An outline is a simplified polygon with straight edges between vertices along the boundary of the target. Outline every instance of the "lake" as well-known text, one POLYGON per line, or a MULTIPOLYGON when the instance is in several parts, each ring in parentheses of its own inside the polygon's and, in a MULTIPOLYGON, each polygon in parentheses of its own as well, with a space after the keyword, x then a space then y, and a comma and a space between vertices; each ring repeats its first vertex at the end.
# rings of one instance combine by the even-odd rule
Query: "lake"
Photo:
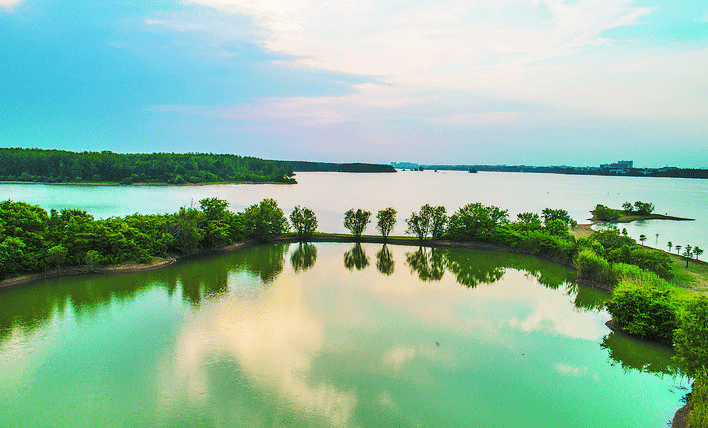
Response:
POLYGON ((660 427, 673 417, 690 385, 672 366, 670 349, 611 332, 604 324, 610 317, 602 308, 608 293, 574 283, 574 271, 530 256, 457 249, 421 249, 416 247, 322 243, 265 245, 222 256, 199 259, 140 274, 62 278, 0 291, 0 426, 269 426, 331 426, 660 427))
MULTIPOLYGON (((297 173, 298 185, 260 184, 185 186, 104 186, 17 184, 0 184, 0 200, 11 199, 39 205, 46 209, 77 208, 86 210, 98 217, 120 216, 135 213, 162 213, 175 212, 182 206, 193 204, 206 197, 217 197, 229 201, 231 210, 241 210, 265 198, 274 198, 288 215, 296 204, 314 209, 318 217, 320 232, 346 232, 343 226, 344 212, 351 208, 363 208, 373 212, 391 206, 398 210, 398 224, 393 233, 401 235, 405 232, 405 218, 426 203, 445 206, 450 214, 469 202, 480 202, 509 210, 513 220, 518 212, 530 211, 540 213, 543 208, 564 208, 578 223, 586 223, 597 202, 618 209, 624 201, 641 201, 655 203, 656 212, 697 219, 690 222, 652 220, 623 225, 636 240, 642 233, 648 237, 646 244, 666 250, 666 241, 684 246, 688 244, 708 249, 708 180, 661 178, 586 176, 546 174, 482 172, 475 174, 452 171, 401 172, 388 174, 365 174, 310 172, 297 173)), ((377 233, 372 224, 367 232, 377 233)))

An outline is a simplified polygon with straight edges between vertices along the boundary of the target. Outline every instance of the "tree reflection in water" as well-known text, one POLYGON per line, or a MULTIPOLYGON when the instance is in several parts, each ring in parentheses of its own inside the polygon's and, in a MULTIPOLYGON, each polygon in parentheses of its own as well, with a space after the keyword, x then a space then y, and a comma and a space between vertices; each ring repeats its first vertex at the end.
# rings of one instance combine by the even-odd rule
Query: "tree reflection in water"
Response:
POLYGON ((661 375, 676 375, 680 373, 678 367, 672 357, 673 353, 670 347, 661 345, 651 342, 646 342, 639 339, 620 332, 613 331, 604 337, 600 347, 606 349, 610 358, 614 364, 619 363, 625 371, 634 370, 661 375))
POLYGON ((361 270, 365 268, 369 265, 369 259, 363 249, 360 243, 356 243, 354 247, 344 253, 344 266, 349 270, 356 268, 357 270, 361 270))
POLYGON ((314 266, 317 258, 317 248, 312 243, 300 243, 296 249, 293 252, 290 259, 291 264, 295 272, 304 271, 314 266))
POLYGON ((376 256, 377 260, 376 262, 376 266, 379 272, 385 275, 389 276, 393 274, 394 270, 395 263, 391 252, 386 244, 384 244, 381 249, 376 256))
POLYGON ((441 280, 445 272, 445 265, 444 252, 436 248, 427 248, 419 247, 418 250, 412 253, 406 253, 406 263, 410 268, 412 273, 417 273, 420 280, 428 282, 441 280))
POLYGON ((458 283, 472 289, 480 284, 491 284, 501 279, 505 272, 506 268, 503 261, 499 260, 494 253, 487 254, 485 253, 462 251, 449 251, 445 253, 445 263, 449 271, 455 275, 458 283))

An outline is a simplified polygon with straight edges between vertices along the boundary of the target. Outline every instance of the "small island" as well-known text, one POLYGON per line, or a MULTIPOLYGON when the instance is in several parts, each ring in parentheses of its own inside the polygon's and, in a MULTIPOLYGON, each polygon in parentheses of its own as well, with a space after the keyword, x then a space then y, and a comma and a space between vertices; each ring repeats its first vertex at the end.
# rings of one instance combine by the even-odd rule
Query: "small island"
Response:
POLYGON ((641 220, 662 220, 685 221, 692 221, 696 219, 672 216, 654 213, 654 204, 640 201, 636 201, 633 205, 629 201, 623 204, 622 209, 614 209, 600 204, 596 205, 595 209, 591 211, 592 215, 591 220, 595 223, 603 223, 607 222, 616 223, 628 223, 641 220))

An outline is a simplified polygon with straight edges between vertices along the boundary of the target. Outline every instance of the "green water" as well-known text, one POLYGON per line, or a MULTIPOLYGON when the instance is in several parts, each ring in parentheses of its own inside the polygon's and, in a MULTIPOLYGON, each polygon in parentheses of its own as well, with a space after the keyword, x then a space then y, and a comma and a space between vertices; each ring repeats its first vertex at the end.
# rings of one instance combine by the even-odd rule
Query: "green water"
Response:
POLYGON ((680 405, 688 385, 671 364, 670 350, 611 333, 604 325, 609 316, 601 309, 606 293, 574 284, 573 271, 531 257, 466 250, 435 250, 401 246, 337 244, 297 245, 264 246, 214 258, 202 259, 143 274, 66 278, 0 291, 0 426, 24 427, 49 426, 310 426, 663 427, 680 405))

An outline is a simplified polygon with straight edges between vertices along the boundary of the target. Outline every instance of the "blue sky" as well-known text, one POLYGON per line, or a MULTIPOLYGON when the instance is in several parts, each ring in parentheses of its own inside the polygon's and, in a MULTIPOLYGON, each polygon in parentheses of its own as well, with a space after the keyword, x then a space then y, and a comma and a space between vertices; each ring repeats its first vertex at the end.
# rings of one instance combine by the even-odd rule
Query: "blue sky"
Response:
POLYGON ((29 147, 126 152, 216 152, 295 160, 489 164, 592 165, 630 158, 638 166, 708 167, 708 5, 703 1, 644 1, 610 0, 387 1, 331 2, 324 0, 160 0, 150 1, 0 0, 0 147, 29 147))

